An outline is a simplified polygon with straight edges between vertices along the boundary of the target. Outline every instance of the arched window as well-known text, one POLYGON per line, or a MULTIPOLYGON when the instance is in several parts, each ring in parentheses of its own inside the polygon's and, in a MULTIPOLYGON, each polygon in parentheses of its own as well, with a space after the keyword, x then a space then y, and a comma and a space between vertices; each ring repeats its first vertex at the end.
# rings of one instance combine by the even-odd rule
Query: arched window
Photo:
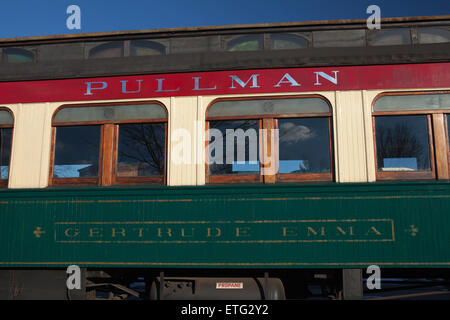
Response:
POLYGON ((441 43, 450 42, 450 28, 448 27, 426 27, 422 28, 419 28, 418 31, 419 43, 423 44, 436 43, 441 43))
POLYGON ((10 112, 6 109, 0 107, 0 187, 7 187, 8 183, 11 153, 12 140, 13 126, 13 118, 10 112))
POLYGON ((411 36, 409 28, 398 28, 396 29, 384 29, 378 30, 372 34, 369 40, 369 45, 374 46, 378 46, 401 45, 407 45, 411 44, 411 36))
POLYGON ((166 170, 166 148, 167 114, 164 106, 159 103, 151 103, 81 106, 68 106, 61 109, 54 115, 53 122, 54 131, 53 136, 54 145, 53 150, 51 180, 50 185, 79 184, 109 185, 116 184, 131 184, 164 183, 166 170))
POLYGON ((33 62, 34 60, 34 53, 28 50, 23 49, 19 48, 3 48, 2 55, 2 61, 8 63, 16 63, 33 62))
POLYGON ((130 56, 141 56, 158 55, 165 54, 166 50, 164 45, 157 42, 144 40, 134 40, 130 41, 130 56))
POLYGON ((331 143, 331 112, 329 104, 319 96, 305 96, 299 97, 256 98, 217 100, 207 109, 207 136, 209 141, 207 151, 207 182, 211 183, 234 182, 265 182, 314 180, 331 181, 333 173, 333 161, 331 143))
POLYGON ((298 49, 307 48, 308 46, 308 42, 305 38, 292 34, 271 34, 270 38, 271 40, 271 49, 276 50, 298 49))
POLYGON ((409 179, 449 179, 450 160, 449 135, 450 93, 444 93, 422 92, 420 93, 391 93, 382 95, 374 102, 373 109, 375 133, 377 165, 377 179, 382 180, 409 179))
POLYGON ((235 38, 231 40, 227 43, 227 50, 230 51, 249 51, 262 50, 263 48, 263 36, 261 35, 247 35, 243 36, 240 36, 235 38))
POLYGON ((123 42, 118 41, 116 42, 112 42, 101 44, 89 50, 89 58, 111 58, 122 57, 124 54, 124 49, 123 42))

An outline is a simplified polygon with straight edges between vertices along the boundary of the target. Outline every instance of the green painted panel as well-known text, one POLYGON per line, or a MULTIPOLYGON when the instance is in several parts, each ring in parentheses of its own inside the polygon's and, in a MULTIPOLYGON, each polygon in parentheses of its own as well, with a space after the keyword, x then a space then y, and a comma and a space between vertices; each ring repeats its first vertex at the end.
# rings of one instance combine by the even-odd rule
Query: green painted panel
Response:
POLYGON ((364 267, 373 264, 389 267, 450 267, 450 182, 419 183, 338 184, 170 187, 88 188, 29 190, 0 190, 0 267, 23 266, 65 266, 72 264, 87 266, 261 268, 319 268, 364 267))

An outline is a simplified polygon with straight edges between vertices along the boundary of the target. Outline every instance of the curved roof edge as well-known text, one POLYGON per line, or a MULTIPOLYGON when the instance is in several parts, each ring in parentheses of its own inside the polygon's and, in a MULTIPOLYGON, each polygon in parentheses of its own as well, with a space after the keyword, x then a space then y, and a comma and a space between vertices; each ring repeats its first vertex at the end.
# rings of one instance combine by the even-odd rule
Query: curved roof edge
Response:
MULTIPOLYGON (((91 38, 104 38, 126 36, 172 34, 180 33, 213 32, 254 29, 269 28, 298 27, 310 27, 314 28, 328 26, 326 27, 350 26, 355 25, 360 26, 366 24, 366 19, 342 19, 340 20, 331 20, 309 21, 270 23, 246 24, 242 24, 218 26, 206 26, 178 28, 150 29, 140 30, 118 31, 87 33, 77 33, 57 35, 37 36, 9 38, 0 38, 0 43, 24 42, 33 41, 33 42, 67 40, 71 41, 84 40, 91 38)), ((416 22, 420 23, 450 20, 450 15, 441 15, 437 16, 402 17, 384 18, 380 19, 382 23, 396 24, 397 23, 412 23, 416 22)))

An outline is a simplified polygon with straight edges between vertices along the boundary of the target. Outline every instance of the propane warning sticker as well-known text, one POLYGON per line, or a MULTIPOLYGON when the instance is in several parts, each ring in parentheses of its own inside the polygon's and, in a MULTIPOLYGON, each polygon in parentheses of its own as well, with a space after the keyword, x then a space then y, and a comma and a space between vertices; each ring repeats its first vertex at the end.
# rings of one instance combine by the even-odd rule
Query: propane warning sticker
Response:
POLYGON ((216 285, 216 289, 243 289, 243 282, 217 282, 216 285))

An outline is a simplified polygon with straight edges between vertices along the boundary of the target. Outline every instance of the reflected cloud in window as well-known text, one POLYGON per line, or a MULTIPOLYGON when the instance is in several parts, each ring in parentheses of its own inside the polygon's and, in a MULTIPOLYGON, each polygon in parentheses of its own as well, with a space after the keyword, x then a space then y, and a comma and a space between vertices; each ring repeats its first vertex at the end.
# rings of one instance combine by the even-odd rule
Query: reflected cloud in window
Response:
POLYGON ((299 118, 297 119, 278 119, 279 137, 279 173, 321 173, 330 172, 331 165, 330 160, 329 129, 329 125, 328 118, 299 118))

